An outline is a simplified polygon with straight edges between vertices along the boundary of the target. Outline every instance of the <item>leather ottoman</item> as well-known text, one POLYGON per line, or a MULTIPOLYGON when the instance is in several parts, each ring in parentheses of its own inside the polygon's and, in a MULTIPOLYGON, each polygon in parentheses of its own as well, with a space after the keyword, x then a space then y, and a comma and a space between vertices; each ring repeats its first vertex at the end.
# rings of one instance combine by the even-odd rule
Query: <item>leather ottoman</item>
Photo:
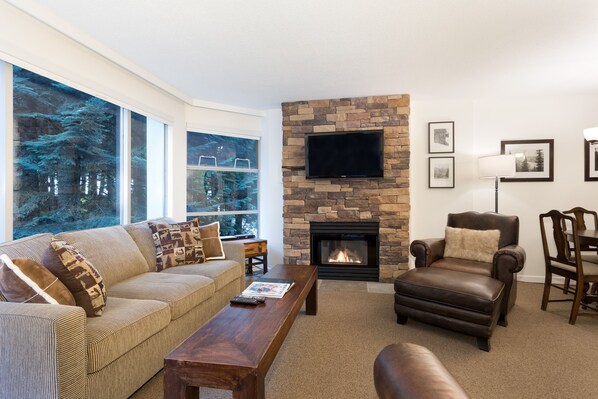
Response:
POLYGON ((419 321, 475 336, 479 348, 486 351, 490 350, 489 340, 498 321, 500 313, 500 306, 504 292, 504 283, 486 276, 436 268, 423 267, 412 269, 397 277, 394 283, 395 295, 395 310, 398 324, 406 324, 408 317, 419 321))

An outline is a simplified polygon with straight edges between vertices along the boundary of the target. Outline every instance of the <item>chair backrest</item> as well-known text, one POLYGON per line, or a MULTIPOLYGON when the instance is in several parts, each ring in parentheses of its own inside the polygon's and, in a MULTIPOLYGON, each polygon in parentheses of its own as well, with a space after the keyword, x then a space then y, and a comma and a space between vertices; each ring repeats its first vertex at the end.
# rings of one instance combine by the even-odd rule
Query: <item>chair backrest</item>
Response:
POLYGON ((545 261, 547 268, 555 262, 578 269, 583 269, 576 267, 582 264, 581 261, 577 223, 574 217, 566 215, 556 210, 553 210, 539 215, 540 227, 545 261), (547 234, 546 229, 547 225, 552 227, 551 234, 547 234), (570 236, 568 237, 565 231, 569 231, 570 236))
MULTIPOLYGON (((584 230, 588 229, 586 222, 586 216, 593 220, 593 226, 589 227, 594 229, 598 228, 598 213, 595 211, 591 211, 586 209, 582 207, 575 207, 571 209, 563 212, 563 214, 572 214, 574 217, 576 222, 577 230, 584 230)), ((580 251, 596 250, 596 248, 589 245, 580 244, 580 251)))
POLYGON ((592 219, 594 224, 591 228, 595 229, 598 228, 598 213, 595 211, 591 211, 586 209, 582 207, 575 207, 571 209, 563 212, 563 214, 573 214, 575 218, 578 230, 585 230, 588 228, 585 223, 586 219, 585 218, 587 214, 592 219))
POLYGON ((464 228, 476 230, 500 230, 499 249, 509 245, 518 245, 519 229, 519 218, 516 216, 511 216, 503 215, 491 212, 481 213, 473 211, 463 212, 464 213, 448 214, 447 226, 457 228, 464 228))

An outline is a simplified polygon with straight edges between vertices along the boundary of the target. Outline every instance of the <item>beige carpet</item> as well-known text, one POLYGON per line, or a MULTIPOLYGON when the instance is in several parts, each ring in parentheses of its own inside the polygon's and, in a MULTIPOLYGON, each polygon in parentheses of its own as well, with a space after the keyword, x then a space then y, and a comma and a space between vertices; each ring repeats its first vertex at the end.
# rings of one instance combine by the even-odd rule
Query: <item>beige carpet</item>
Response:
MULTIPOLYGON (((386 345, 397 342, 413 342, 427 347, 439 357, 472 398, 577 398, 596 396, 595 382, 598 377, 598 317, 580 317, 575 327, 568 324, 569 303, 550 303, 547 313, 540 310, 542 284, 519 283, 519 294, 516 306, 510 314, 508 328, 497 327, 491 340, 492 350, 488 353, 478 350, 474 338, 410 320, 405 326, 397 325, 393 308, 393 295, 388 293, 392 285, 370 284, 369 294, 365 282, 343 282, 326 280, 321 282, 319 293, 319 308, 317 316, 299 315, 269 372, 266 381, 266 395, 268 399, 351 398, 376 398, 372 377, 372 368, 375 357, 386 345)), ((162 398, 162 373, 159 373, 131 398, 137 399, 162 398)), ((202 389, 199 396, 204 399, 232 398, 231 392, 202 389)), ((558 296, 558 292, 553 289, 553 295, 558 296)))

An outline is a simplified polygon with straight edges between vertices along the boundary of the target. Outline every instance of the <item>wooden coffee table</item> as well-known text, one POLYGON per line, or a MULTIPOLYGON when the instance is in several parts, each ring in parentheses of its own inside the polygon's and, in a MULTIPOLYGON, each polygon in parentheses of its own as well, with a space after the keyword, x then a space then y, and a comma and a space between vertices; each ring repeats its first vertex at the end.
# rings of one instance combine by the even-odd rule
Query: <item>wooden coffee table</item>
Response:
POLYGON ((295 284, 281 299, 267 298, 265 303, 257 306, 241 305, 228 305, 180 345, 166 356, 164 366, 164 398, 198 398, 199 386, 212 388, 232 390, 234 399, 265 398, 265 377, 297 315, 305 302, 307 315, 317 315, 317 267, 301 265, 278 265, 265 275, 269 277, 295 280, 295 284))

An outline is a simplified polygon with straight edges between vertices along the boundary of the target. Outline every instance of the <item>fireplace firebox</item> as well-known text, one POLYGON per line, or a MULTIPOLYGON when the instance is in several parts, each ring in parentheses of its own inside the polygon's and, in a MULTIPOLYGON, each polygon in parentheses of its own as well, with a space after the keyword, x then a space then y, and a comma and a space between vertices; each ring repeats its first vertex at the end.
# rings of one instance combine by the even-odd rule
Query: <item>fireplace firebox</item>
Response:
POLYGON ((310 234, 311 264, 318 265, 318 277, 322 279, 357 280, 364 281, 379 281, 379 223, 375 222, 310 222, 310 234))

